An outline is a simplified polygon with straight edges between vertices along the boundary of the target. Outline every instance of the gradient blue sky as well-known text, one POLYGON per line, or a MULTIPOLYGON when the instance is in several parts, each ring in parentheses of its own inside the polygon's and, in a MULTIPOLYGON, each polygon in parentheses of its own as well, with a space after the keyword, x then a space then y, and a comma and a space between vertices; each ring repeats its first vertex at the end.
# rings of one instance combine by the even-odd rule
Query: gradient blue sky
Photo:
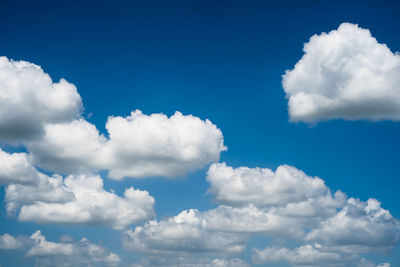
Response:
MULTIPOLYGON (((333 191, 339 190, 365 201, 371 197, 378 199, 394 217, 400 218, 399 169, 400 123, 389 121, 378 122, 333 120, 310 126, 303 123, 289 123, 286 97, 281 82, 285 70, 292 69, 303 54, 303 45, 312 35, 334 30, 343 22, 351 22, 369 30, 378 41, 386 44, 393 51, 400 51, 399 19, 400 1, 112 1, 25 1, 2 0, 0 4, 0 55, 16 60, 25 60, 39 65, 55 80, 63 78, 76 85, 84 103, 84 116, 102 132, 106 133, 104 126, 109 115, 127 116, 132 110, 139 109, 148 114, 161 112, 170 116, 176 111, 209 119, 221 129, 228 150, 221 153, 221 161, 233 167, 240 166, 274 168, 282 164, 292 165, 311 176, 320 176, 333 191)), ((157 219, 173 216, 185 209, 194 208, 205 210, 218 206, 206 192, 209 186, 205 179, 206 168, 175 179, 126 179, 120 182, 104 178, 105 187, 119 193, 129 186, 149 191, 156 200, 157 219)), ((0 195, 0 234, 7 233, 29 235, 40 228, 49 240, 58 240, 61 235, 68 234, 78 240, 85 236, 91 241, 103 244, 129 262, 137 257, 121 248, 120 232, 104 227, 39 224, 19 221, 6 217, 3 185, 0 195)), ((33 259, 20 257, 20 252, 0 251, 0 263, 4 266, 32 266, 33 259)), ((400 249, 398 245, 389 255, 370 255, 371 260, 392 262, 392 266, 400 266, 400 249)), ((247 250, 242 258, 249 259, 251 250, 247 250)), ((265 244, 256 238, 250 242, 265 244)), ((10 151, 15 149, 4 145, 10 151)))

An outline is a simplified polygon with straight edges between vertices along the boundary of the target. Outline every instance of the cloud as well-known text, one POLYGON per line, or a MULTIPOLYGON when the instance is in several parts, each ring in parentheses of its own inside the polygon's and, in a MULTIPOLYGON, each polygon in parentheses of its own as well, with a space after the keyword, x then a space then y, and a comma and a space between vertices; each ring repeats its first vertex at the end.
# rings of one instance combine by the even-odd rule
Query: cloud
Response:
POLYGON ((36 164, 49 170, 65 172, 72 172, 94 170, 109 170, 108 176, 115 179, 120 179, 124 177, 177 176, 203 167, 210 162, 218 161, 220 152, 227 149, 224 145, 222 132, 208 120, 204 121, 192 115, 182 115, 179 111, 169 118, 163 114, 144 115, 141 111, 137 110, 127 117, 109 117, 106 126, 109 138, 105 137, 99 133, 95 126, 82 119, 60 124, 45 125, 45 133, 41 139, 27 143, 28 149, 32 154, 36 164))
POLYGON ((320 226, 312 230, 307 236, 307 240, 321 243, 329 246, 334 247, 338 250, 343 250, 347 252, 364 253, 382 251, 386 251, 392 247, 398 242, 400 234, 400 222, 392 217, 389 211, 381 208, 379 201, 371 198, 367 202, 363 202, 357 199, 350 198, 345 206, 334 216, 321 223, 320 226))
POLYGON ((224 145, 222 132, 213 124, 208 120, 203 121, 197 117, 190 115, 183 115, 179 112, 177 112, 169 118, 163 114, 144 115, 141 111, 137 110, 129 116, 125 118, 121 117, 110 117, 107 122, 106 127, 109 133, 110 139, 105 148, 104 152, 110 173, 109 176, 116 179, 120 179, 126 176, 134 177, 149 176, 174 176, 181 175, 188 171, 192 171, 202 167, 210 162, 218 161, 220 152, 227 149, 224 145))
POLYGON ((223 163, 210 165, 207 178, 210 183, 209 191, 221 205, 216 208, 204 211, 192 209, 183 211, 177 216, 159 221, 151 221, 124 233, 122 242, 126 249, 147 255, 155 262, 163 262, 170 257, 185 257, 202 258, 217 254, 231 257, 244 251, 247 243, 253 236, 267 236, 273 240, 284 240, 289 243, 300 244, 294 249, 282 247, 268 246, 264 249, 254 249, 253 261, 257 263, 286 261, 293 265, 333 265, 343 266, 350 263, 355 264, 361 254, 367 252, 386 252, 398 243, 400 227, 399 221, 391 216, 390 212, 381 208, 378 200, 370 199, 366 202, 347 197, 341 190, 333 194, 321 178, 309 176, 296 168, 286 165, 279 166, 275 171, 269 169, 241 167, 233 168, 223 163))
POLYGON ((16 238, 9 234, 5 233, 6 234, 0 235, 0 249, 5 250, 10 250, 19 249, 23 247, 25 242, 24 243, 23 237, 18 237, 16 238))
MULTIPOLYGON (((22 204, 19 211, 18 218, 21 221, 34 221, 40 223, 84 224, 95 225, 106 225, 116 229, 123 229, 127 227, 131 224, 146 220, 154 217, 154 198, 146 191, 137 190, 132 187, 126 189, 122 198, 112 192, 105 191, 103 188, 103 181, 99 176, 79 175, 70 175, 64 179, 64 183, 59 185, 61 189, 72 193, 74 198, 73 200, 60 203, 41 201, 36 200, 30 203, 22 204)), ((9 196, 10 192, 10 188, 6 188, 6 200, 10 203, 20 203, 25 196, 17 197, 28 192, 30 188, 34 192, 41 188, 29 187, 16 187, 12 192, 15 197, 12 200, 9 196), (22 188, 26 190, 18 191, 22 188)))
POLYGON ((17 215, 20 221, 33 221, 41 223, 85 224, 110 226, 116 229, 126 229, 130 224, 154 218, 154 199, 147 191, 143 191, 130 187, 125 190, 123 198, 112 192, 105 191, 103 187, 103 181, 100 176, 85 174, 70 175, 65 178, 56 174, 49 176, 40 172, 31 165, 25 153, 18 153, 10 154, 0 150, 0 157, 11 159, 10 163, 0 163, 0 177, 6 177, 5 181, 12 182, 5 187, 5 197, 8 215, 17 215), (22 178, 17 176, 22 174, 22 178))
POLYGON ((393 54, 386 45, 378 43, 376 39, 372 37, 370 31, 349 23, 342 23, 337 30, 312 36, 304 46, 304 55, 296 64, 293 70, 287 70, 283 77, 282 84, 287 96, 290 120, 294 122, 301 121, 309 123, 332 119, 340 119, 351 120, 368 119, 373 121, 382 120, 400 120, 400 56, 397 52, 393 54))
POLYGON ((348 258, 344 258, 342 254, 330 252, 324 252, 313 246, 309 245, 305 245, 300 247, 293 249, 273 247, 267 247, 263 250, 255 249, 254 251, 255 253, 252 258, 255 263, 259 264, 281 262, 288 262, 295 266, 301 265, 312 266, 328 266, 342 264, 349 260, 348 258))
POLYGON ((52 171, 67 173, 76 173, 89 171, 93 171, 99 168, 98 158, 106 142, 106 138, 100 134, 96 126, 83 119, 79 119, 68 122, 56 124, 51 124, 45 125, 43 136, 37 140, 26 143, 27 147, 31 154, 35 164, 52 171))
POLYGON ((0 235, 0 245, 3 239, 7 239, 7 242, 13 245, 8 247, 0 246, 0 249, 16 249, 23 248, 27 249, 26 256, 35 258, 36 262, 35 266, 93 266, 91 265, 100 266, 117 266, 121 261, 120 257, 116 254, 110 252, 103 247, 90 242, 85 238, 78 242, 74 243, 59 243, 47 241, 45 236, 39 230, 30 236, 31 237, 22 236, 17 239, 8 234, 0 235))
POLYGON ((134 231, 130 230, 126 231, 122 240, 124 247, 129 250, 156 255, 173 255, 175 258, 177 254, 185 255, 195 253, 227 254, 240 252, 244 250, 243 238, 235 234, 220 232, 212 232, 207 229, 206 223, 202 217, 202 214, 197 210, 192 209, 182 212, 174 217, 159 222, 155 221, 151 221, 141 226, 136 227, 134 231))
POLYGON ((242 260, 237 258, 229 259, 217 258, 213 259, 207 258, 180 257, 163 258, 156 257, 151 257, 147 258, 143 258, 140 264, 138 263, 133 264, 132 267, 156 266, 175 267, 249 267, 250 265, 246 262, 242 260))
POLYGON ((53 82, 49 75, 42 70, 40 66, 24 61, 18 61, 10 60, 5 57, 0 57, 0 140, 6 142, 17 143, 23 140, 30 140, 38 137, 42 134, 44 125, 50 123, 56 123, 69 121, 79 116, 81 112, 82 106, 81 98, 75 86, 63 79, 58 82, 53 82))
MULTIPOLYGON (((81 118, 82 100, 75 86, 63 79, 58 82, 53 82, 50 76, 42 70, 40 66, 24 61, 16 61, 0 56, 0 141, 16 145, 24 145, 31 154, 34 164, 47 170, 67 174, 108 170, 111 178, 160 176, 175 177, 203 167, 211 162, 218 161, 220 153, 225 150, 222 133, 212 122, 190 115, 182 115, 179 111, 170 117, 163 114, 144 115, 140 110, 133 111, 128 117, 110 116, 106 124, 108 138, 100 134, 96 126, 81 118)), ((0 175, 0 183, 8 183, 5 178, 0 175)))
POLYGON ((30 161, 25 153, 13 153, 11 154, 4 151, 0 147, 0 185, 12 183, 33 183, 37 178, 37 173, 34 167, 32 166, 30 161))
POLYGON ((318 202, 327 207, 337 208, 343 201, 344 195, 339 191, 336 199, 332 196, 331 192, 322 179, 308 176, 303 172, 293 167, 286 165, 279 166, 275 172, 269 169, 263 168, 249 168, 245 167, 233 168, 228 166, 224 163, 215 163, 210 166, 207 175, 207 180, 210 184, 210 191, 218 202, 233 205, 241 205, 250 203, 262 207, 285 206, 297 213, 313 213, 308 202, 313 201, 316 206, 318 202), (302 211, 301 208, 308 209, 302 211))

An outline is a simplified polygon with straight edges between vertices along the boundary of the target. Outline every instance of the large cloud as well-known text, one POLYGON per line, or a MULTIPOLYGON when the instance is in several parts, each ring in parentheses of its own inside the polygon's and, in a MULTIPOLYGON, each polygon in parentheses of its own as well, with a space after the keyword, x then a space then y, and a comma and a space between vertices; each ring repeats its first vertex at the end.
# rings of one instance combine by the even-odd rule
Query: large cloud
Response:
POLYGON ((82 108, 81 98, 75 86, 63 79, 58 82, 53 82, 49 75, 42 70, 40 66, 24 61, 14 61, 4 57, 0 57, 0 141, 4 141, 14 143, 39 137, 43 131, 43 126, 48 123, 57 123, 71 120, 79 116, 82 108))
POLYGON ((127 117, 109 117, 106 126, 109 135, 108 139, 99 133, 95 126, 82 119, 66 123, 46 125, 43 138, 27 143, 28 148, 38 165, 50 170, 65 172, 88 170, 109 170, 109 177, 119 179, 124 177, 173 176, 181 175, 189 171, 193 171, 219 159, 220 152, 226 150, 223 141, 223 136, 220 130, 208 120, 204 121, 191 115, 185 116, 178 112, 168 118, 165 114, 146 115, 137 110, 127 117))
POLYGON ((344 258, 341 254, 332 252, 327 252, 321 251, 317 248, 311 245, 305 245, 300 247, 293 249, 273 247, 268 247, 262 250, 255 249, 255 253, 253 256, 253 262, 260 264, 267 263, 284 262, 288 262, 295 266, 303 265, 301 266, 329 266, 333 265, 336 266, 341 265, 350 259, 348 258, 344 258))
POLYGON ((0 163, 0 177, 9 183, 5 190, 5 196, 7 211, 9 215, 17 215, 20 221, 33 221, 41 223, 66 223, 73 224, 77 223, 107 225, 117 229, 123 229, 134 223, 154 217, 154 198, 146 191, 142 191, 131 187, 126 189, 122 198, 113 192, 106 191, 103 187, 103 181, 99 175, 70 175, 64 179, 59 175, 49 176, 40 172, 31 165, 25 153, 19 153, 9 154, 0 150, 0 156, 7 159, 11 159, 9 164, 0 163))
POLYGON ((40 187, 17 185, 11 185, 6 188, 6 200, 15 210, 15 206, 21 205, 18 216, 19 221, 33 221, 41 223, 57 223, 101 225, 107 225, 117 229, 123 229, 130 225, 154 217, 154 212, 153 208, 155 200, 151 197, 147 191, 141 191, 131 187, 126 189, 122 198, 112 192, 105 191, 103 188, 103 180, 98 176, 76 175, 71 175, 64 179, 64 183, 58 183, 58 187, 54 191, 58 190, 68 192, 72 194, 74 200, 59 202, 44 200, 38 191, 40 187), (25 194, 33 194, 30 198, 37 195, 36 201, 27 202, 25 194))
POLYGON ((120 257, 116 254, 110 252, 102 246, 97 245, 90 242, 85 238, 78 242, 68 242, 60 243, 48 241, 41 231, 37 231, 29 237, 25 236, 20 236, 16 238, 11 235, 7 234, 0 236, 0 249, 27 249, 25 256, 36 258, 36 262, 35 266, 117 266, 121 261, 120 257), (7 240, 7 246, 1 246, 3 240, 7 240))
POLYGON ((293 70, 287 70, 282 82, 285 91, 289 100, 288 108, 291 121, 301 121, 309 123, 337 118, 349 120, 365 119, 376 120, 400 120, 400 54, 392 53, 386 45, 378 43, 376 39, 372 37, 369 30, 360 28, 356 25, 348 23, 342 23, 337 30, 312 36, 304 46, 304 55, 296 64, 293 70))
POLYGON ((286 261, 293 265, 312 265, 316 266, 329 265, 342 266, 359 262, 361 254, 367 252, 386 252, 398 243, 400 227, 399 221, 391 216, 390 212, 380 207, 380 203, 373 198, 365 202, 349 197, 339 191, 333 194, 321 178, 308 176, 303 172, 293 167, 285 165, 278 167, 276 171, 268 169, 240 167, 232 168, 223 163, 210 165, 207 178, 210 183, 209 191, 221 205, 214 209, 204 211, 186 210, 174 217, 158 221, 152 221, 124 233, 123 242, 125 248, 162 261, 168 256, 193 257, 202 257, 216 254, 231 256, 240 253, 245 249, 247 241, 254 235, 264 235, 277 240, 284 240, 289 243, 301 244, 298 248, 293 249, 268 246, 264 249, 255 249, 253 260, 257 263, 286 261))

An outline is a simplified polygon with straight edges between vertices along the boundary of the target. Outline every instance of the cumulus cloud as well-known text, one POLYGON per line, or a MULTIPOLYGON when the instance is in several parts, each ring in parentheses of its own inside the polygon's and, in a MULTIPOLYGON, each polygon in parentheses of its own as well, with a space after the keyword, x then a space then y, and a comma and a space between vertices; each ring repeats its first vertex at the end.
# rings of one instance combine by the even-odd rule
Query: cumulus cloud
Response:
POLYGON ((3 244, 3 240, 7 240, 8 247, 0 246, 0 249, 14 249, 23 248, 27 249, 26 256, 36 258, 36 266, 105 266, 117 266, 121 261, 120 257, 116 254, 110 252, 104 247, 91 243, 84 237, 80 242, 72 243, 59 243, 48 241, 44 235, 39 230, 30 236, 31 237, 22 236, 17 239, 8 234, 0 235, 0 244, 3 244))
POLYGON ((5 250, 10 250, 19 249, 23 247, 25 242, 23 241, 25 241, 23 237, 18 237, 16 238, 9 234, 5 233, 6 234, 0 235, 0 249, 5 250))
POLYGON ((210 184, 210 191, 218 202, 225 203, 231 205, 240 205, 250 203, 261 207, 284 206, 300 214, 302 211, 297 208, 307 208, 306 212, 310 213, 312 206, 308 205, 311 200, 319 200, 312 204, 318 205, 318 203, 327 207, 338 208, 345 197, 339 190, 336 198, 332 197, 331 192, 322 179, 308 176, 303 172, 293 167, 286 165, 279 166, 275 172, 266 168, 249 168, 245 167, 233 168, 223 163, 215 163, 210 166, 207 175, 207 180, 210 184))
POLYGON ((217 258, 213 259, 207 258, 199 258, 189 257, 175 257, 167 258, 153 257, 143 258, 140 263, 136 263, 131 266, 134 267, 155 266, 176 267, 249 267, 250 265, 246 262, 242 260, 237 258, 229 259, 217 258))
POLYGON ((42 134, 44 125, 50 123, 57 123, 71 120, 79 116, 81 112, 82 106, 81 98, 75 86, 63 79, 57 82, 53 82, 50 76, 42 70, 40 66, 24 61, 17 61, 11 60, 5 57, 0 57, 0 140, 6 142, 17 143, 23 140, 30 140, 38 137, 42 134))
POLYGON ((49 176, 39 171, 31 165, 25 153, 18 153, 10 154, 0 150, 0 157, 11 159, 5 163, 0 161, 0 176, 4 181, 13 182, 5 187, 5 197, 8 215, 17 215, 20 221, 33 221, 41 223, 66 223, 70 224, 77 223, 107 225, 117 229, 127 228, 130 224, 154 218, 154 199, 147 191, 143 191, 130 187, 125 190, 123 198, 112 192, 105 191, 103 187, 103 181, 99 175, 70 175, 64 179, 59 175, 49 176))
POLYGON ((304 46, 304 54, 292 70, 287 70, 283 77, 282 84, 289 101, 288 105, 290 120, 295 122, 300 121, 312 123, 324 120, 335 119, 356 120, 360 119, 379 120, 400 120, 400 56, 398 52, 394 53, 384 44, 378 43, 376 39, 372 37, 370 31, 349 23, 342 23, 337 30, 312 36, 304 46))
POLYGON ((320 251, 319 249, 311 245, 306 245, 293 249, 273 247, 267 247, 263 250, 255 249, 255 253, 252 258, 255 263, 259 264, 281 262, 288 262, 295 266, 303 265, 310 266, 328 266, 342 264, 350 259, 344 258, 342 254, 337 253, 320 251))
POLYGON ((30 161, 25 153, 13 153, 11 154, 4 151, 0 147, 0 185, 12 183, 34 183, 37 178, 37 173, 34 167, 32 166, 30 161))
POLYGON ((72 194, 74 200, 66 201, 61 203, 42 199, 34 201, 28 202, 23 194, 31 192, 39 198, 41 194, 37 193, 38 187, 9 186, 6 190, 6 200, 14 206, 20 204, 18 216, 19 221, 34 221, 40 223, 84 224, 95 225, 106 225, 118 229, 123 229, 127 227, 131 224, 149 219, 154 216, 154 198, 146 191, 142 191, 131 187, 126 189, 122 198, 112 192, 105 191, 103 188, 103 181, 99 176, 79 175, 72 175, 65 178, 63 182, 58 184, 60 190, 64 190, 72 194))
POLYGON ((285 165, 280 166, 274 171, 269 169, 240 167, 233 168, 223 163, 210 165, 207 178, 210 183, 209 191, 221 205, 216 208, 204 211, 186 210, 174 217, 158 221, 152 221, 125 232, 122 243, 126 249, 150 255, 154 262, 164 262, 167 256, 196 257, 215 254, 231 256, 239 254, 244 250, 249 239, 255 235, 266 235, 273 239, 290 241, 302 245, 293 249, 282 247, 268 246, 264 249, 255 249, 253 259, 254 263, 288 262, 293 265, 310 265, 318 266, 327 265, 344 266, 350 263, 356 264, 361 254, 367 252, 386 252, 398 242, 400 227, 399 221, 391 216, 389 211, 382 209, 379 202, 373 198, 365 202, 348 197, 340 191, 332 193, 321 178, 311 177, 293 167, 285 165))
POLYGON ((38 140, 27 142, 27 146, 33 158, 34 163, 48 170, 66 173, 77 173, 99 169, 98 157, 106 142, 106 138, 100 134, 96 126, 83 119, 79 119, 68 122, 56 124, 45 124, 43 136, 38 140))
POLYGON ((389 211, 380 207, 380 202, 374 199, 369 199, 366 203, 356 199, 350 198, 345 206, 334 216, 329 218, 321 223, 320 226, 312 230, 307 236, 306 240, 322 243, 335 248, 339 250, 343 250, 348 252, 361 253, 382 251, 386 251, 398 242, 400 234, 400 222, 392 217, 389 211))
POLYGON ((235 234, 220 232, 212 232, 207 229, 206 223, 202 217, 202 214, 197 210, 192 209, 182 212, 176 216, 162 221, 151 221, 141 226, 136 227, 134 231, 128 230, 123 237, 123 244, 126 249, 150 254, 161 255, 163 254, 170 255, 194 253, 211 253, 216 254, 237 253, 244 250, 243 238, 235 234))
POLYGON ((175 176, 181 175, 189 171, 193 171, 219 159, 220 152, 227 149, 224 145, 222 132, 208 120, 204 121, 192 115, 182 115, 179 111, 169 118, 163 114, 156 114, 146 115, 137 109, 127 117, 109 117, 106 126, 109 138, 105 137, 99 133, 95 126, 82 119, 60 124, 54 124, 46 125, 43 137, 39 140, 32 141, 27 144, 28 149, 32 154, 36 164, 49 170, 65 172, 95 170, 109 170, 109 177, 120 180, 124 177, 175 176))

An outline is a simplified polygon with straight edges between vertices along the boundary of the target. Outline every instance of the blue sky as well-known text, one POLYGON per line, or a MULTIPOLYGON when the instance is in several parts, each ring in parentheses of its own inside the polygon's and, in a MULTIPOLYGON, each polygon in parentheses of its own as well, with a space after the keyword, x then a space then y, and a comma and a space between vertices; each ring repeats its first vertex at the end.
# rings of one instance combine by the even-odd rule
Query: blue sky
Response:
MULTIPOLYGON (((304 54, 303 46, 313 35, 336 30, 344 21, 369 30, 378 43, 385 44, 393 53, 400 50, 400 38, 398 33, 400 5, 398 1, 217 1, 163 1, 65 2, 41 1, 37 2, 3 1, 0 5, 2 12, 0 19, 0 55, 16 61, 23 60, 39 65, 56 82, 63 78, 76 87, 84 108, 80 117, 96 127, 106 139, 111 138, 105 126, 109 116, 125 118, 138 109, 147 115, 161 113, 171 116, 177 111, 200 118, 204 122, 207 118, 219 129, 227 150, 215 149, 201 162, 190 162, 194 167, 186 167, 187 161, 179 162, 185 170, 177 174, 156 175, 152 174, 137 178, 111 179, 108 174, 114 167, 85 168, 84 173, 101 174, 105 189, 122 197, 126 188, 145 190, 155 199, 153 219, 166 221, 184 210, 193 209, 205 212, 231 202, 218 200, 216 194, 206 193, 214 184, 206 179, 209 166, 214 160, 235 168, 241 167, 274 169, 283 164, 293 166, 310 177, 319 176, 332 192, 341 191, 364 202, 371 198, 378 199, 394 218, 400 218, 398 160, 400 124, 395 115, 371 120, 366 114, 351 121, 333 113, 333 119, 325 118, 311 122, 290 122, 287 96, 281 82, 286 70, 291 70, 304 54)), ((91 242, 119 255, 121 267, 152 257, 151 253, 125 247, 121 243, 127 229, 143 226, 149 218, 132 222, 126 229, 114 229, 108 224, 97 223, 46 222, 33 219, 24 221, 15 216, 7 215, 5 193, 7 183, 0 188, 0 234, 29 237, 38 229, 50 241, 65 244, 75 244, 84 237, 91 242), (64 234, 73 237, 73 243, 59 241, 64 234)), ((280 247, 295 247, 306 244, 302 241, 265 232, 252 234, 244 241, 247 245, 243 252, 230 254, 225 252, 182 254, 192 263, 199 258, 222 259, 240 258, 252 266, 290 266, 296 264, 285 261, 265 262, 259 265, 252 261, 253 247, 261 249, 272 245, 280 247)), ((79 163, 68 171, 60 171, 42 156, 48 144, 30 141, 17 145, 1 139, 1 148, 8 153, 25 152, 37 158, 34 166, 44 173, 76 174, 79 163)), ((5 266, 28 266, 46 264, 46 255, 27 256, 30 244, 25 248, 0 250, 0 265, 5 266)), ((377 264, 387 262, 400 267, 400 249, 396 238, 392 248, 381 253, 356 253, 356 260, 350 260, 339 266, 356 266, 362 258, 377 264)), ((388 83, 388 92, 399 92, 398 84, 390 88, 394 76, 383 75, 383 81, 388 83)), ((217 132, 202 141, 206 145, 219 138, 217 132)), ((90 255, 67 254, 78 259, 90 259, 90 255)), ((382 103, 377 101, 364 107, 361 112, 382 103)), ((398 65, 392 73, 400 77, 398 65)), ((361 86, 357 96, 366 94, 361 86)), ((296 84, 303 84, 299 77, 296 84)), ((142 261, 145 266, 153 263, 142 261)))

